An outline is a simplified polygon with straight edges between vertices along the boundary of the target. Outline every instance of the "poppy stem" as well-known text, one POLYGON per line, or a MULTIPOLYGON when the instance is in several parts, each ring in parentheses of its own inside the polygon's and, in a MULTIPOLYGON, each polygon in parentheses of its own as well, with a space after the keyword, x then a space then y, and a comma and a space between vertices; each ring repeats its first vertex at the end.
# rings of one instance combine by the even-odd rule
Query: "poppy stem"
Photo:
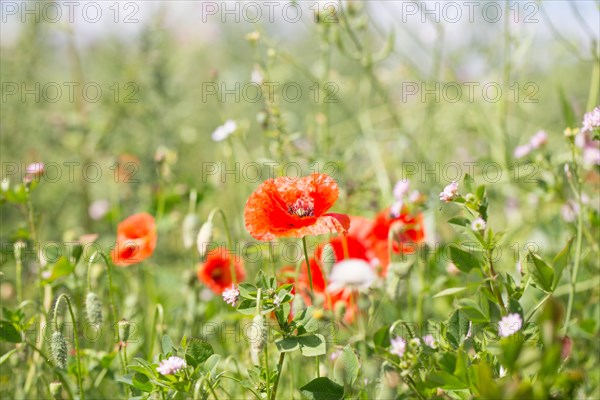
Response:
MULTIPOLYGON (((225 213, 219 208, 215 208, 209 213, 208 220, 212 222, 213 218, 214 218, 214 214, 218 213, 221 215, 223 223, 227 238, 227 245, 229 250, 233 252, 233 242, 231 233, 225 213)), ((237 280, 237 275, 234 261, 233 257, 229 260, 230 272, 232 279, 233 284, 237 285, 238 281, 237 280)))
POLYGON ((311 293, 311 297, 315 296, 314 295, 313 285, 312 274, 311 270, 310 265, 307 248, 306 236, 303 236, 302 239, 304 255, 307 269, 308 273, 310 288, 311 293))
POLYGON ((71 302, 68 296, 63 292, 58 298, 55 305, 54 312, 54 326, 56 331, 58 331, 58 310, 61 300, 63 299, 67 302, 68 309, 73 325, 74 330, 73 335, 76 354, 77 368, 77 378, 81 400, 84 400, 85 397, 83 387, 83 380, 81 366, 80 353, 77 322, 72 308, 71 302))

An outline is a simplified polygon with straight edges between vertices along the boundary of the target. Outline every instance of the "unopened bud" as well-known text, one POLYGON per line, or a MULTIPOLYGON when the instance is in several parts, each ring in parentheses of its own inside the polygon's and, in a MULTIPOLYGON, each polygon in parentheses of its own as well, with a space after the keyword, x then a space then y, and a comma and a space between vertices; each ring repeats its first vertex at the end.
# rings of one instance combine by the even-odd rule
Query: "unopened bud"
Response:
POLYGON ((66 369, 67 361, 68 350, 66 341, 64 337, 61 332, 56 331, 52 334, 50 346, 51 348, 51 353, 57 367, 61 369, 66 369))
POLYGON ((131 322, 126 320, 122 320, 118 322, 119 336, 119 337, 122 342, 126 342, 129 338, 131 329, 131 322))
POLYGON ((209 220, 202 225, 198 234, 197 239, 197 247, 201 258, 206 254, 207 248, 212 238, 213 225, 212 221, 209 220))
POLYGON ((267 343, 267 331, 265 317, 259 314, 254 317, 253 322, 253 328, 256 332, 251 343, 250 351, 252 362, 256 365, 260 365, 260 356, 267 343))
POLYGON ((98 296, 94 292, 89 292, 86 297, 85 305, 86 307, 86 312, 89 322, 94 325, 97 326, 101 325, 103 320, 102 311, 102 304, 98 296))
POLYGON ((182 229, 183 244, 185 249, 190 249, 193 245, 196 237, 196 233, 199 225, 199 218, 194 214, 187 214, 183 220, 182 229))

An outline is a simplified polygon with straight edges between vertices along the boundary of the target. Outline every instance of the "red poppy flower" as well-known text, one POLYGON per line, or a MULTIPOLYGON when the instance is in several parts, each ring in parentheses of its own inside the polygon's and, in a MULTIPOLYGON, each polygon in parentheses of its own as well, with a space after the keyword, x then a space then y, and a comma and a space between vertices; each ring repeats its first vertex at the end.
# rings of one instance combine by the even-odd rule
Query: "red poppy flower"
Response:
MULTIPOLYGON (((331 308, 334 310, 342 305, 345 309, 344 316, 344 320, 348 323, 352 322, 357 311, 356 303, 352 293, 342 290, 331 293, 327 289, 327 285, 322 271, 315 258, 309 259, 313 283, 314 295, 322 298, 322 307, 327 310, 331 308)), ((292 290, 293 294, 300 295, 306 305, 312 305, 312 299, 310 293, 310 285, 306 263, 304 261, 301 266, 300 274, 298 278, 298 287, 294 286, 292 290)), ((280 282, 285 283, 294 283, 295 273, 295 266, 287 266, 279 269, 280 278, 280 282)))
POLYGON ((250 235, 259 240, 269 241, 279 237, 300 237, 330 233, 346 233, 350 224, 349 218, 342 214, 326 214, 327 210, 332 207, 338 197, 339 191, 335 180, 326 174, 315 173, 299 179, 294 179, 287 177, 280 177, 263 182, 249 198, 245 207, 245 224, 250 235))
POLYGON ((377 215, 370 231, 366 239, 367 245, 373 252, 378 259, 383 269, 383 274, 385 275, 387 267, 390 261, 389 256, 389 248, 388 244, 390 229, 394 232, 392 248, 394 253, 409 254, 415 252, 415 244, 421 243, 425 237, 423 226, 423 215, 420 213, 412 215, 404 207, 398 216, 393 216, 388 208, 377 215))
MULTIPOLYGON (((368 235, 372 228, 373 223, 365 218, 356 216, 349 216, 350 222, 350 228, 347 235, 334 237, 328 242, 333 248, 336 260, 337 262, 347 258, 353 258, 362 259, 371 262, 375 255, 366 247, 368 235)), ((325 244, 323 244, 317 248, 316 255, 317 260, 321 260, 322 251, 325 244)))
POLYGON ((126 266, 138 263, 150 257, 153 253, 156 246, 157 238, 155 219, 149 213, 138 213, 127 218, 118 225, 117 232, 117 238, 115 247, 111 252, 111 257, 115 265, 126 266))
POLYGON ((198 279, 215 293, 220 295, 233 284, 233 279, 231 275, 230 262, 233 262, 236 273, 236 277, 238 282, 245 280, 245 271, 240 259, 236 257, 233 258, 225 248, 217 248, 208 252, 205 262, 200 264, 197 273, 198 279))

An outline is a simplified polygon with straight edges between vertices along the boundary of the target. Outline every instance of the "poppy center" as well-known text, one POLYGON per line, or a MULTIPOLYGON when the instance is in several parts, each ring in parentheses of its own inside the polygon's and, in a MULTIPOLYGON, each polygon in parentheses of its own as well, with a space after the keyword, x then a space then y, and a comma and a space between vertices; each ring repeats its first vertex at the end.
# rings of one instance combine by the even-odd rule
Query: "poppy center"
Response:
POLYGON ((314 205, 312 199, 305 197, 301 197, 294 202, 291 206, 290 205, 288 210, 290 214, 294 214, 300 217, 305 217, 314 216, 314 205))

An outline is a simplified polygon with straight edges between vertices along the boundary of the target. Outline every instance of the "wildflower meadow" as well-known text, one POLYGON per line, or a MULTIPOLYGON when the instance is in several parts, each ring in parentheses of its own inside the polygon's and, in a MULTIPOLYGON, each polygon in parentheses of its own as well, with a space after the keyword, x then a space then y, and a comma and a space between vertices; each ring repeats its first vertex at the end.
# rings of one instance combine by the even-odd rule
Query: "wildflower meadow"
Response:
POLYGON ((336 0, 260 1, 1 1, 0 6, 0 139, 1 143, 0 232, 0 399, 256 399, 263 400, 416 399, 600 399, 600 1, 466 1, 336 0))

